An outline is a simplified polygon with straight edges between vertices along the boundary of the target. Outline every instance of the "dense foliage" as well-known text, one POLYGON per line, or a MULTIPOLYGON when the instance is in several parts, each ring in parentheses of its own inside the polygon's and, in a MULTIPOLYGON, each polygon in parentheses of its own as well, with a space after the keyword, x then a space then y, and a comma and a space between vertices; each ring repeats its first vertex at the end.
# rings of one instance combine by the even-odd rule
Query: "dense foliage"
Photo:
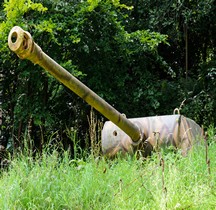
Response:
MULTIPOLYGON (((79 129, 79 135, 85 136, 88 131, 87 115, 89 115, 90 107, 37 66, 35 66, 28 61, 21 61, 17 56, 10 52, 7 46, 7 37, 10 30, 13 26, 18 25, 31 33, 35 40, 47 54, 59 63, 117 109, 130 117, 140 117, 163 114, 171 114, 174 108, 180 107, 183 114, 195 120, 206 127, 216 122, 215 107, 215 100, 216 96, 215 83, 216 69, 215 64, 215 49, 216 11, 215 1, 211 0, 183 1, 174 1, 136 0, 131 1, 107 0, 103 1, 97 0, 77 1, 53 0, 6 0, 0 6, 0 50, 1 54, 0 65, 4 75, 3 84, 4 103, 2 105, 4 121, 2 128, 5 133, 6 139, 14 143, 15 147, 22 146, 22 137, 26 136, 34 140, 34 144, 37 148, 41 147, 44 141, 63 141, 68 134, 67 129, 79 129), (51 133, 53 138, 49 139, 51 133)), ((66 147, 68 142, 64 142, 66 147)))

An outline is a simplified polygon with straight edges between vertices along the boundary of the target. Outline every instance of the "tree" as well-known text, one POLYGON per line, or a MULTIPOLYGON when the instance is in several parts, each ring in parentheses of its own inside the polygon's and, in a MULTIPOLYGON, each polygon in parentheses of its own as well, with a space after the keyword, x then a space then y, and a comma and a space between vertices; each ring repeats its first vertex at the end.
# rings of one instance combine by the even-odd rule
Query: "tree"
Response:
MULTIPOLYGON (((29 0, 6 0, 2 6, 0 14, 1 21, 0 25, 1 67, 4 72, 4 103, 3 107, 7 124, 8 136, 13 137, 15 145, 19 146, 24 134, 34 141, 33 147, 41 149, 43 142, 49 142, 51 137, 62 142, 66 147, 73 142, 68 141, 67 135, 68 128, 79 130, 78 134, 83 140, 88 128, 87 116, 92 108, 84 102, 37 66, 33 66, 29 61, 22 61, 9 51, 7 45, 7 36, 11 28, 15 25, 19 25, 31 33, 35 40, 47 54, 59 63, 117 109, 130 117, 142 117, 152 115, 169 114, 185 100, 181 112, 194 119, 199 123, 207 125, 215 122, 214 112, 215 106, 215 35, 215 8, 213 0, 204 1, 198 0, 196 4, 191 1, 173 1, 137 0, 130 1, 108 0, 103 1, 97 0, 78 1, 48 0, 38 0, 36 4, 29 0)), ((81 142, 82 146, 86 143, 81 142)))
MULTIPOLYGON (((122 24, 124 17, 123 10, 130 10, 131 8, 117 1, 96 1, 78 2, 70 1, 66 2, 58 0, 52 2, 44 0, 36 3, 24 1, 6 1, 4 5, 4 13, 7 19, 1 23, 1 31, 4 31, 4 40, 11 27, 17 23, 32 34, 34 38, 45 52, 80 79, 97 93, 118 109, 124 112, 130 116, 137 115, 145 110, 154 112, 159 106, 157 96, 154 96, 160 86, 157 82, 159 75, 159 71, 157 68, 165 69, 162 58, 157 54, 157 48, 160 43, 166 43, 166 36, 147 30, 138 30, 131 33, 127 32, 122 24), (148 107, 142 108, 143 98, 144 94, 149 95, 145 100, 148 107), (144 84, 156 83, 149 92, 144 84), (156 75, 151 75, 153 62, 155 66, 156 75), (15 2, 18 9, 11 9, 15 2)), ((16 56, 8 52, 7 46, 4 41, 2 51, 5 57, 1 60, 5 68, 7 64, 11 70, 5 88, 6 96, 10 103, 6 103, 5 109, 9 111, 10 124, 13 130, 13 134, 17 137, 19 143, 21 136, 25 133, 34 139, 34 144, 40 146, 41 142, 37 140, 41 135, 46 137, 46 133, 58 131, 58 135, 61 140, 65 133, 65 127, 75 127, 86 131, 85 121, 87 122, 86 116, 90 108, 86 105, 72 93, 62 86, 51 77, 43 72, 36 66, 33 67, 28 61, 19 61, 16 56), (5 64, 5 60, 10 60, 10 63, 5 64)))
MULTIPOLYGON (((183 1, 165 1, 161 2, 154 0, 136 0, 132 1, 124 1, 134 6, 134 10, 130 11, 129 17, 130 15, 129 23, 127 28, 132 31, 144 28, 148 28, 155 31, 168 35, 168 41, 170 45, 159 45, 159 53, 163 58, 176 77, 169 79, 167 85, 179 87, 172 89, 171 93, 177 92, 178 98, 172 98, 180 105, 182 101, 186 100, 182 108, 182 113, 196 120, 200 124, 208 125, 216 122, 215 119, 206 116, 214 116, 213 110, 216 108, 214 102, 215 94, 213 93, 216 87, 210 85, 213 91, 213 92, 206 91, 209 81, 208 80, 210 74, 212 79, 214 78, 215 58, 215 19, 216 21, 215 12, 216 9, 214 0, 202 1, 204 0, 192 1, 187 0, 183 1), (200 96, 204 94, 205 96, 205 100, 200 96), (204 66, 209 68, 204 70, 204 66)), ((164 97, 169 96, 170 91, 168 91, 164 97)))

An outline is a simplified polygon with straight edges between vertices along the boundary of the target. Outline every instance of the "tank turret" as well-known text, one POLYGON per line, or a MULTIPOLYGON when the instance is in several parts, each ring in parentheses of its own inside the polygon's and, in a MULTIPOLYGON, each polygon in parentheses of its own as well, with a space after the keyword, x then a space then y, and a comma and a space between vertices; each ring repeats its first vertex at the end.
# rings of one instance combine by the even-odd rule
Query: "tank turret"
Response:
POLYGON ((98 111, 109 120, 104 125, 102 132, 102 150, 105 155, 114 156, 118 152, 127 153, 125 152, 133 153, 137 150, 141 150, 144 151, 144 156, 148 155, 155 147, 165 145, 173 145, 174 147, 182 149, 182 155, 186 154, 189 149, 195 144, 196 140, 202 136, 202 129, 192 120, 180 115, 166 115, 162 116, 146 117, 127 119, 125 115, 120 113, 109 104, 62 67, 46 54, 42 50, 33 40, 30 34, 18 26, 14 26, 10 32, 8 38, 8 44, 10 49, 17 54, 20 59, 27 59, 40 66, 47 71, 57 79, 98 111))

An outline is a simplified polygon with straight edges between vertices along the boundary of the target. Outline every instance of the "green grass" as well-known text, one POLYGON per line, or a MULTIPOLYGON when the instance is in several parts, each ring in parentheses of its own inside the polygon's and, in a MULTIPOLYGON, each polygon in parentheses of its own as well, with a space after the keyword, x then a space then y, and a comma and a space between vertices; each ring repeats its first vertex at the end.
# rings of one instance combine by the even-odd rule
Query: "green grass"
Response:
POLYGON ((140 160, 130 157, 122 158, 118 158, 114 160, 96 159, 90 157, 85 160, 71 160, 66 151, 61 159, 56 151, 49 155, 44 153, 42 158, 36 161, 24 156, 19 157, 12 161, 11 167, 6 171, 0 174, 0 210, 23 209, 126 209, 201 209, 216 209, 216 162, 215 158, 216 144, 213 140, 208 148, 208 157, 210 160, 210 165, 206 164, 206 151, 205 146, 200 146, 193 150, 188 156, 184 158, 177 154, 170 153, 166 154, 155 154, 149 159, 145 161, 140 160), (164 166, 161 162, 160 155, 164 163, 164 166))

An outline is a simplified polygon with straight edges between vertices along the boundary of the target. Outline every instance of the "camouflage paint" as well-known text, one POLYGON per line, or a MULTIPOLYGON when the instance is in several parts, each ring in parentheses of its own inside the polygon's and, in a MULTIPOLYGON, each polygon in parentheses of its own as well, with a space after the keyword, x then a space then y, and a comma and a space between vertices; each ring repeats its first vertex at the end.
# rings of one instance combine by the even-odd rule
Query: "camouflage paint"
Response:
POLYGON ((172 146, 175 148, 181 149, 182 155, 186 155, 189 150, 198 142, 202 136, 202 131, 201 127, 192 120, 181 115, 165 115, 163 116, 157 116, 138 118, 128 119, 132 122, 138 124, 142 128, 142 132, 144 136, 142 141, 138 144, 135 144, 128 135, 111 122, 107 121, 104 126, 102 132, 102 149, 104 154, 110 157, 115 156, 120 150, 123 154, 127 152, 132 153, 140 149, 144 157, 145 156, 149 155, 152 151, 158 147, 164 147, 172 146))

